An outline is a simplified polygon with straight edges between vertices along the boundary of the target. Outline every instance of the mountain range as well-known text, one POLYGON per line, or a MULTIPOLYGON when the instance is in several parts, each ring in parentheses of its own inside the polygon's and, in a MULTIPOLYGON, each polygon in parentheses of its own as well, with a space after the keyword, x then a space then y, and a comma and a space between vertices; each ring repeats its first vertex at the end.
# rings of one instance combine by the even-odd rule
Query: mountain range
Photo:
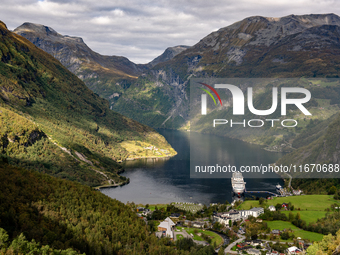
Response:
POLYGON ((340 65, 339 58, 339 32, 340 18, 332 13, 323 15, 304 15, 300 16, 292 15, 280 18, 269 18, 256 16, 247 18, 210 34, 191 47, 177 55, 170 60, 156 65, 131 85, 113 107, 115 110, 151 126, 179 128, 189 122, 189 92, 188 87, 190 78, 227 77, 247 78, 262 77, 281 78, 304 77, 338 77, 340 65), (133 105, 134 113, 127 109, 126 104, 133 105), (146 101, 146 97, 152 99, 146 101), (147 90, 147 95, 143 92, 147 90))
MULTIPOLYGON (((153 127, 190 129, 189 103, 190 93, 189 82, 191 78, 291 78, 295 77, 318 78, 338 78, 340 67, 340 17, 334 14, 312 14, 310 15, 291 15, 279 18, 255 16, 247 18, 211 33, 191 47, 181 46, 168 48, 162 55, 145 65, 136 65, 127 60, 122 66, 114 66, 126 75, 119 77, 118 72, 100 76, 98 70, 110 67, 105 62, 90 56, 99 54, 91 52, 80 38, 70 40, 70 36, 62 36, 49 27, 26 23, 13 31, 23 36, 58 59, 81 79, 94 91, 110 101, 110 108, 140 122, 153 127), (86 48, 89 55, 76 50, 70 51, 75 44, 86 48), (91 60, 82 60, 80 64, 70 65, 71 59, 87 59, 91 60), (61 38, 69 42, 62 43, 61 38), (89 62, 97 63, 89 66, 89 62), (102 66, 96 68, 90 66, 102 66)), ((312 99, 308 106, 313 110, 312 119, 299 116, 300 127, 288 132, 278 129, 264 129, 263 132, 243 133, 236 129, 223 134, 250 142, 266 145, 269 149, 284 150, 282 143, 289 150, 297 149, 294 158, 301 163, 300 154, 306 156, 304 146, 297 146, 299 140, 314 132, 316 125, 325 127, 322 132, 310 139, 304 139, 304 145, 308 146, 310 141, 319 144, 311 147, 317 150, 308 154, 320 156, 304 157, 308 161, 316 159, 321 162, 338 162, 338 156, 331 156, 333 152, 338 150, 336 145, 328 156, 321 156, 319 149, 325 132, 334 133, 331 125, 336 119, 336 115, 339 111, 340 89, 337 84, 326 83, 322 85, 315 83, 299 84, 312 92, 312 99)), ((257 88, 264 93, 257 93, 254 101, 256 107, 265 109, 269 106, 270 91, 264 87, 257 88)), ((232 101, 229 94, 222 98, 224 105, 216 110, 229 110, 232 101)), ((208 130, 203 126, 195 125, 196 131, 222 134, 215 130, 208 130)), ((105 59, 116 59, 117 57, 101 56, 105 59)), ((293 111, 292 117, 298 113, 293 111)))
POLYGON ((82 38, 69 36, 60 34, 50 27, 26 22, 14 30, 14 33, 18 34, 29 40, 38 47, 45 51, 57 59, 69 70, 82 79, 89 88, 106 99, 112 104, 116 101, 133 82, 144 72, 148 70, 157 64, 168 60, 172 58, 188 47, 184 46, 169 47, 163 54, 147 64, 136 64, 121 56, 105 56, 91 50, 84 42, 82 38))

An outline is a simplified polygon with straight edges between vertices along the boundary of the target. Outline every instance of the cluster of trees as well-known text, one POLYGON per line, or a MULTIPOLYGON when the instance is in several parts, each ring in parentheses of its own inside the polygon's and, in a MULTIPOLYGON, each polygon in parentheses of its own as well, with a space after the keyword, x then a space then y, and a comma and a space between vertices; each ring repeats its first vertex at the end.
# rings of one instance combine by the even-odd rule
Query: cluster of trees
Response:
POLYGON ((51 248, 49 245, 41 245, 34 240, 30 241, 27 240, 23 233, 18 236, 11 242, 8 241, 8 237, 9 237, 7 233, 4 229, 0 228, 0 253, 5 255, 20 254, 33 254, 31 255, 40 254, 47 254, 70 255, 75 255, 79 253, 70 248, 66 250, 59 250, 51 248))
POLYGON ((332 197, 336 200, 340 200, 340 188, 338 189, 334 186, 332 186, 329 190, 328 194, 331 195, 335 195, 332 197))
POLYGON ((287 215, 279 211, 274 211, 274 212, 267 210, 265 210, 263 214, 260 217, 261 219, 270 221, 277 220, 287 221, 290 219, 288 219, 287 215))
POLYGON ((295 237, 295 235, 290 233, 290 232, 286 230, 287 231, 285 231, 280 234, 280 238, 284 240, 288 240, 290 238, 294 239, 295 237))
POLYGON ((340 230, 338 230, 336 234, 333 237, 330 233, 329 235, 323 237, 322 241, 318 242, 314 242, 313 245, 309 246, 307 250, 307 254, 317 254, 321 255, 332 254, 339 254, 340 252, 340 230))
POLYGON ((256 222, 256 218, 249 216, 249 221, 245 223, 246 229, 246 239, 256 240, 258 237, 259 233, 264 232, 268 233, 270 232, 270 228, 268 226, 266 222, 261 222, 263 223, 256 222))
POLYGON ((297 187, 302 190, 303 190, 305 194, 330 194, 329 192, 335 188, 331 187, 335 187, 336 190, 340 190, 340 179, 338 178, 326 178, 322 179, 322 178, 317 179, 313 178, 304 178, 306 179, 300 178, 293 178, 292 181, 292 186, 297 187))
POLYGON ((286 250, 289 246, 287 244, 283 244, 278 242, 274 243, 269 243, 269 244, 272 249, 281 253, 285 253, 286 250))
POLYGON ((167 208, 161 208, 159 209, 156 205, 154 212, 150 215, 148 216, 148 220, 163 220, 167 217, 168 217, 173 213, 179 213, 182 215, 186 215, 186 217, 192 217, 192 214, 189 212, 187 212, 178 208, 173 205, 170 204, 165 207, 167 208))
POLYGON ((326 214, 325 218, 318 219, 316 223, 310 223, 308 226, 305 224, 301 226, 304 230, 306 230, 319 233, 324 234, 324 235, 331 234, 335 235, 336 233, 340 228, 340 218, 339 213, 337 210, 336 212, 331 214, 326 214))
POLYGON ((200 246, 194 243, 194 241, 190 238, 183 238, 176 241, 176 248, 179 250, 190 251, 193 253, 191 254, 204 255, 215 254, 212 246, 200 246))
POLYGON ((202 209, 203 210, 200 210, 195 213, 194 213, 180 209, 173 205, 169 205, 168 204, 166 208, 160 208, 156 207, 152 215, 148 216, 148 220, 162 220, 169 216, 173 213, 181 213, 179 214, 183 216, 185 215, 187 220, 194 220, 197 218, 208 217, 212 216, 214 212, 223 212, 227 211, 228 206, 228 202, 227 200, 225 204, 218 204, 207 207, 205 204, 202 209))

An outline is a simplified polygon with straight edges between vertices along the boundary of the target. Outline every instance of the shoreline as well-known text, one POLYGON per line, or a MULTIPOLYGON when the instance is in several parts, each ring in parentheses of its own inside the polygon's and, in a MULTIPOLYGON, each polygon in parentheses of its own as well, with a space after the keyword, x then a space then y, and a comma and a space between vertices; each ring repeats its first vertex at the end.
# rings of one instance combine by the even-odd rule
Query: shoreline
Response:
POLYGON ((126 180, 128 181, 116 184, 111 184, 99 186, 93 187, 95 190, 99 190, 100 191, 102 189, 110 188, 114 188, 124 186, 130 183, 130 180, 126 180))
MULTIPOLYGON (((154 159, 159 158, 164 159, 172 157, 176 155, 177 155, 177 151, 176 154, 167 156, 151 156, 141 157, 131 158, 127 158, 124 160, 116 161, 118 164, 122 163, 126 161, 132 161, 140 159, 154 159)), ((116 184, 110 184, 93 187, 95 190, 99 190, 107 188, 112 188, 121 187, 130 183, 130 180, 126 180, 128 181, 116 184)), ((117 172, 118 176, 119 175, 124 172, 125 172, 125 169, 123 169, 117 172)))
POLYGON ((141 159, 150 159, 165 158, 170 158, 176 155, 177 155, 177 151, 176 154, 172 155, 162 156, 144 156, 132 158, 126 158, 126 159, 119 162, 117 163, 121 163, 125 161, 131 161, 141 159))

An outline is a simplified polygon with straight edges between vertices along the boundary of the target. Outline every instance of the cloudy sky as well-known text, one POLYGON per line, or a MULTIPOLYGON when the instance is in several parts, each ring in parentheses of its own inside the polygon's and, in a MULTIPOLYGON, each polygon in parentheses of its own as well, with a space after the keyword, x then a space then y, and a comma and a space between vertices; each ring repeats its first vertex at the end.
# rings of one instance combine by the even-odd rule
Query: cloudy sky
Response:
POLYGON ((193 45, 205 36, 214 31, 250 16, 260 15, 270 17, 280 17, 292 14, 333 13, 340 15, 340 4, 335 0, 226 0, 222 1, 216 0, 207 1, 203 0, 142 0, 70 0, 1 0, 0 13, 0 19, 7 24, 8 28, 12 30, 23 23, 28 22, 43 24, 51 27, 61 34, 82 37, 89 47, 95 51, 105 55, 113 55, 124 56, 136 63, 147 63, 159 55, 169 46, 182 45, 193 45))

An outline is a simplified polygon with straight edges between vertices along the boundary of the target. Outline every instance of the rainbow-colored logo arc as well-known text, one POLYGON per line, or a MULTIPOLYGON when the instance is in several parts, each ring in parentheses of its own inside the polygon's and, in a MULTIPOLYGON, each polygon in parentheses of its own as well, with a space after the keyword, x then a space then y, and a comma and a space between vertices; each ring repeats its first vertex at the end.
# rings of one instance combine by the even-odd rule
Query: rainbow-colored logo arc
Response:
MULTIPOLYGON (((206 115, 207 114, 207 94, 208 94, 213 100, 216 107, 217 103, 213 95, 212 94, 209 90, 203 88, 200 88, 202 91, 206 92, 207 94, 203 94, 201 95, 201 113, 202 115, 206 115)), ((209 88, 217 97, 222 107, 223 105, 221 98, 220 97, 216 90, 211 86, 205 83, 199 82, 199 84, 204 85, 205 87, 209 88)))

